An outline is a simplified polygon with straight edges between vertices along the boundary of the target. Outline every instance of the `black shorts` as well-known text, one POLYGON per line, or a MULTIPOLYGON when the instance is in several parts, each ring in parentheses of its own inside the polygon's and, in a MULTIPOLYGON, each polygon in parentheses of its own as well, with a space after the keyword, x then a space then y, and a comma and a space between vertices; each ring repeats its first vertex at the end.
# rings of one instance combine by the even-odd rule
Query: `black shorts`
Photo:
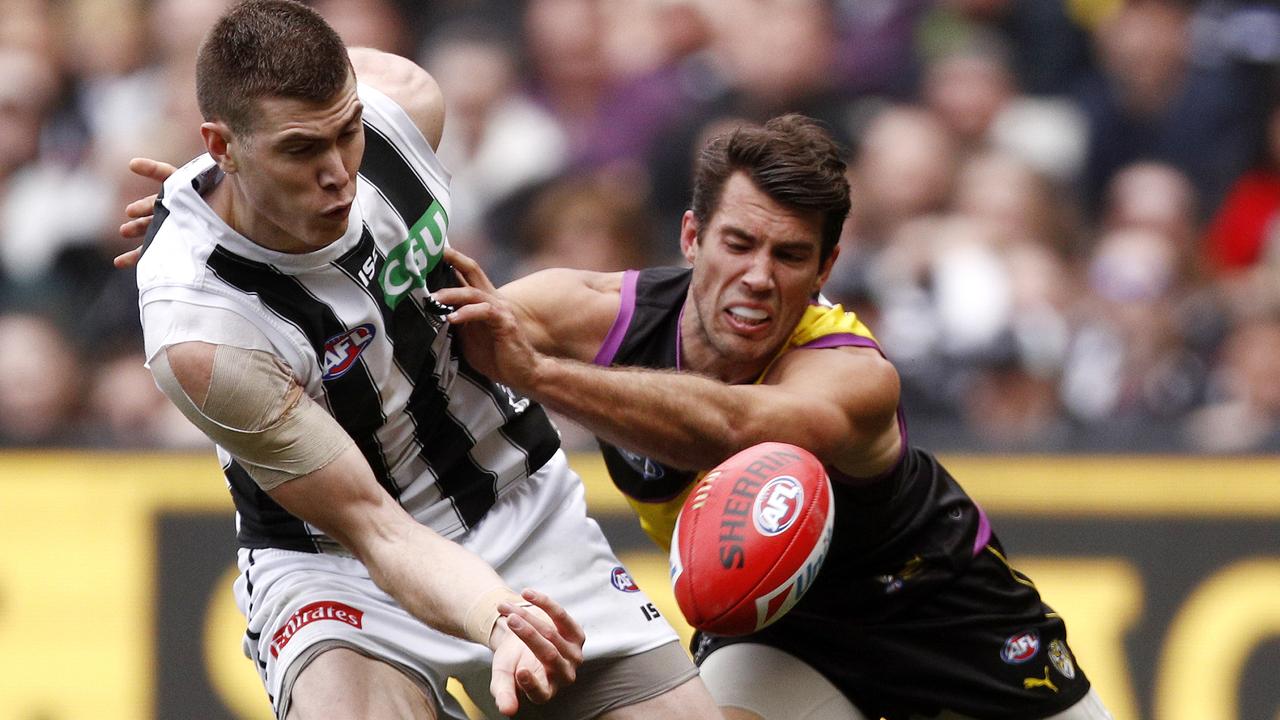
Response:
POLYGON ((1043 602, 1030 580, 1007 564, 999 544, 995 537, 964 571, 935 589, 872 621, 843 618, 832 612, 807 612, 804 600, 788 614, 758 634, 730 639, 698 633, 693 640, 694 657, 700 664, 714 649, 738 642, 762 643, 788 652, 818 670, 869 717, 899 720, 915 715, 930 717, 946 709, 983 720, 1026 720, 1049 717, 1068 708, 1086 695, 1091 685, 1066 644, 1066 629, 1062 620, 1043 602))

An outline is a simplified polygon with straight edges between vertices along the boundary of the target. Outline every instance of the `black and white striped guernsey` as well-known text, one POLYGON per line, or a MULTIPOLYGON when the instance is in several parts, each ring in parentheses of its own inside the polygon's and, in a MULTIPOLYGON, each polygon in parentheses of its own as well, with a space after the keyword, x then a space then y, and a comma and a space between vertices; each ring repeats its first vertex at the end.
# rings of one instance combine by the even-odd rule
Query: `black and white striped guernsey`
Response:
MULTIPOLYGON (((442 256, 449 215, 448 174, 405 112, 379 91, 361 84, 366 144, 347 232, 330 246, 298 256, 264 249, 230 229, 200 197, 222 176, 208 154, 191 161, 166 181, 137 271, 145 334, 149 307, 182 313, 230 313, 261 333, 245 332, 243 347, 271 350, 287 363, 306 392, 329 410, 356 443, 382 485, 415 519, 452 538, 479 521, 501 493, 540 468, 559 448, 559 438, 540 406, 477 373, 461 356, 447 324, 433 311, 429 292, 456 282, 442 256)), ((335 549, 332 541, 273 502, 222 448, 218 449, 238 514, 238 540, 244 548, 272 547, 315 552, 335 549)), ((158 350, 157 343, 187 340, 229 341, 213 331, 188 330, 186 335, 148 338, 148 355, 158 350)))

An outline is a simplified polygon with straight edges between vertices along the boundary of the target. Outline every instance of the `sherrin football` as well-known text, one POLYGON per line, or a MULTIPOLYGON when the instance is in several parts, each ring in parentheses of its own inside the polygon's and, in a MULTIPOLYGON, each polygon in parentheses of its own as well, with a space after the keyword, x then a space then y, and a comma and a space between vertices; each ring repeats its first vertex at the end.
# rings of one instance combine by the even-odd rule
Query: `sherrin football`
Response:
POLYGON ((686 499, 677 520, 670 555, 670 569, 675 598, 688 623, 701 630, 720 635, 746 635, 768 626, 790 610, 814 581, 831 543, 834 515, 830 481, 820 461, 808 451, 787 443, 767 442, 742 450, 706 474, 686 499))

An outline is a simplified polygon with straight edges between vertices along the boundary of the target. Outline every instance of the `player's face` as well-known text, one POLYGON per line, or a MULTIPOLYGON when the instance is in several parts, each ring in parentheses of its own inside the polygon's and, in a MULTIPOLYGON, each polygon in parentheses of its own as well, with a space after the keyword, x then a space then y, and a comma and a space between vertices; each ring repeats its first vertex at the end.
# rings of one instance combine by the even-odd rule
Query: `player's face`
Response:
POLYGON ((241 146, 235 164, 243 201, 250 205, 252 218, 247 218, 248 235, 258 243, 285 252, 306 252, 327 246, 344 234, 356 188, 355 178, 365 146, 361 108, 353 75, 346 86, 332 102, 318 104, 295 99, 274 97, 259 100, 259 117, 251 134, 241 146))
POLYGON ((718 209, 701 229, 690 211, 683 218, 681 238, 682 248, 693 269, 692 283, 682 322, 682 361, 688 369, 711 373, 728 382, 748 381, 758 375, 781 347, 803 315, 811 299, 825 281, 835 258, 834 252, 825 264, 820 261, 822 216, 817 212, 800 212, 782 206, 757 188, 748 175, 737 171, 726 182, 718 209))

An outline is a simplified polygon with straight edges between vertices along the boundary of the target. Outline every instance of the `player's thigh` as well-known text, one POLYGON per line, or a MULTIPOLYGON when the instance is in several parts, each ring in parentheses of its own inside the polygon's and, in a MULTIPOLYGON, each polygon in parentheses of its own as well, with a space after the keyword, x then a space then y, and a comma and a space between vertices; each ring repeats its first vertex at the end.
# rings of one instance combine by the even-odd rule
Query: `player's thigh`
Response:
POLYGON ((339 646, 324 650, 311 659, 294 680, 286 720, 386 719, 436 720, 435 703, 420 686, 399 669, 386 662, 377 660, 348 648, 339 646))
POLYGON ((756 643, 738 643, 721 647, 707 656, 700 667, 702 678, 715 701, 725 712, 725 717, 731 720, 867 720, 839 690, 820 673, 796 657, 774 647, 756 643))
POLYGON ((676 720, 717 720, 722 716, 703 683, 699 678, 695 677, 659 695, 627 706, 608 711, 600 716, 600 720, 649 720, 653 718, 660 718, 676 720))

